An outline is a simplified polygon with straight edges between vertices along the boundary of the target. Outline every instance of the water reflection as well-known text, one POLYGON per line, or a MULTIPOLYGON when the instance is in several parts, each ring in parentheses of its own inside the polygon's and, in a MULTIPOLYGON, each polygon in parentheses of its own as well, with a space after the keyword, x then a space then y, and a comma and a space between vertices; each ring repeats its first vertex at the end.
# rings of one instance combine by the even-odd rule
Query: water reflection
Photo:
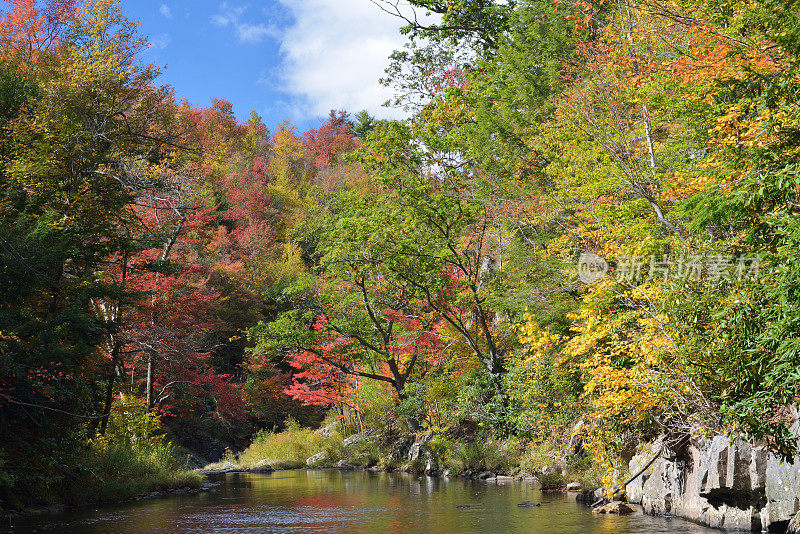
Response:
POLYGON ((13 533, 33 532, 74 534, 193 533, 302 533, 322 534, 413 533, 449 534, 456 533, 504 533, 603 534, 674 533, 695 534, 717 532, 681 520, 656 518, 638 514, 626 517, 593 515, 588 509, 575 503, 569 496, 554 494, 544 495, 526 483, 488 484, 469 481, 381 473, 322 471, 286 471, 269 474, 226 474, 225 484, 213 493, 148 501, 94 511, 84 511, 57 518, 28 520, 14 525, 13 533), (524 500, 535 502, 550 501, 540 507, 520 508, 517 503, 524 500))

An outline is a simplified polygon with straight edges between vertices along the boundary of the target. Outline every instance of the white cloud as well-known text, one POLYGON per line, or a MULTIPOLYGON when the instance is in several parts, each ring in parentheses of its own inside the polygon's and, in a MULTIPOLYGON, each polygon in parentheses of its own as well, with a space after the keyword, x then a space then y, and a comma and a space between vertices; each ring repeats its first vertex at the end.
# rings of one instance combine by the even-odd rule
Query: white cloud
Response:
POLYGON ((391 89, 383 87, 377 82, 383 75, 391 52, 402 47, 406 39, 398 33, 402 21, 383 12, 368 0, 278 0, 289 11, 293 20, 284 31, 281 41, 282 64, 277 75, 281 82, 281 89, 301 99, 308 118, 316 116, 326 117, 330 109, 346 109, 352 112, 364 109, 383 117, 399 117, 401 112, 380 107, 392 94, 391 89))
POLYGON ((224 1, 220 6, 219 12, 211 16, 211 22, 217 26, 222 27, 231 27, 239 41, 245 43, 253 44, 261 42, 266 38, 278 39, 281 35, 280 30, 272 24, 263 23, 257 24, 241 21, 242 17, 248 9, 249 6, 243 6, 235 7, 224 1))
POLYGON ((150 47, 163 50, 170 44, 172 39, 169 33, 164 33, 157 37, 151 38, 150 43, 150 47))
POLYGON ((267 37, 275 39, 279 39, 281 37, 281 33, 279 29, 273 25, 262 24, 254 25, 246 23, 241 23, 236 28, 236 35, 240 41, 248 43, 257 43, 262 41, 267 37))
POLYGON ((162 3, 159 8, 159 11, 161 15, 167 19, 172 19, 172 15, 170 7, 166 4, 162 3))
POLYGON ((229 5, 228 2, 224 2, 220 5, 219 12, 211 17, 211 21, 216 25, 222 27, 227 27, 230 25, 235 25, 240 17, 246 9, 246 7, 237 7, 235 8, 229 5))

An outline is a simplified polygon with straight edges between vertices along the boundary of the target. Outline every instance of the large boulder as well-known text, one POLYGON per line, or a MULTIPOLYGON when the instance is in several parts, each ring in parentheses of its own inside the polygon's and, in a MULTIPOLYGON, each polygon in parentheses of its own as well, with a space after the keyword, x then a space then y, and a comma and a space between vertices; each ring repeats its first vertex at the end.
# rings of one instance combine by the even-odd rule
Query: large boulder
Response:
MULTIPOLYGON (((643 474, 627 486, 626 490, 629 501, 640 503, 646 513, 684 517, 715 528, 759 531, 784 527, 800 510, 800 462, 788 463, 769 453, 764 446, 722 436, 716 436, 710 439, 702 439, 690 444, 682 454, 659 458, 643 474)), ((649 448, 633 458, 629 465, 631 473, 638 472, 652 457, 652 450, 660 450, 660 446, 649 448)))
POLYGON ((430 475, 436 475, 439 471, 439 463, 437 455, 432 446, 435 442, 435 438, 430 435, 424 435, 411 444, 408 450, 407 457, 408 462, 420 465, 424 464, 424 473, 430 475))

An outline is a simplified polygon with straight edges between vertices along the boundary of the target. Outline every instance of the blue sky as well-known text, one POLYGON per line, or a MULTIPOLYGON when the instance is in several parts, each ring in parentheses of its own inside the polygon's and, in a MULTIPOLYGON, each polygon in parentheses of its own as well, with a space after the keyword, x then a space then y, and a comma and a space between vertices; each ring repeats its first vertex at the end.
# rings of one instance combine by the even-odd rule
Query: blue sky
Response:
POLYGON ((162 82, 173 86, 177 95, 188 98, 194 105, 209 106, 211 98, 223 98, 232 101, 237 118, 244 120, 254 109, 270 128, 288 118, 302 131, 319 125, 330 109, 346 109, 354 113, 364 108, 381 117, 397 116, 398 112, 380 107, 390 93, 378 83, 390 52, 402 46, 404 39, 398 32, 400 21, 382 12, 368 0, 124 0, 124 7, 131 19, 140 20, 142 33, 149 34, 152 45, 142 59, 163 68, 162 82))

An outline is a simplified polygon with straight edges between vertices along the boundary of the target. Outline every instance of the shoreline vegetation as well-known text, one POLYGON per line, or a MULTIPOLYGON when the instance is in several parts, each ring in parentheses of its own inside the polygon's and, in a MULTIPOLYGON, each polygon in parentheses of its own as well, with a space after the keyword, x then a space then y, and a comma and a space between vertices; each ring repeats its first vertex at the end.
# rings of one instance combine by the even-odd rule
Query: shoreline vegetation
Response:
POLYGON ((555 491, 580 488, 593 491, 602 486, 602 472, 583 451, 558 459, 559 453, 510 440, 501 439, 481 441, 452 439, 424 432, 386 437, 378 432, 368 431, 350 434, 332 416, 318 429, 304 428, 290 419, 282 432, 263 432, 256 435, 251 445, 236 455, 228 450, 221 461, 206 465, 198 471, 204 474, 232 472, 259 472, 290 469, 336 469, 347 470, 360 469, 485 480, 501 477, 524 480, 539 485, 543 491, 555 491))
POLYGON ((127 446, 114 445, 87 450, 73 466, 66 467, 65 471, 56 475, 63 481, 47 495, 23 496, 15 501, 9 501, 9 508, 0 508, 0 517, 5 519, 23 516, 65 512, 72 509, 126 502, 165 495, 186 494, 203 491, 214 487, 206 482, 204 476, 182 464, 171 444, 157 444, 134 448, 127 446))

